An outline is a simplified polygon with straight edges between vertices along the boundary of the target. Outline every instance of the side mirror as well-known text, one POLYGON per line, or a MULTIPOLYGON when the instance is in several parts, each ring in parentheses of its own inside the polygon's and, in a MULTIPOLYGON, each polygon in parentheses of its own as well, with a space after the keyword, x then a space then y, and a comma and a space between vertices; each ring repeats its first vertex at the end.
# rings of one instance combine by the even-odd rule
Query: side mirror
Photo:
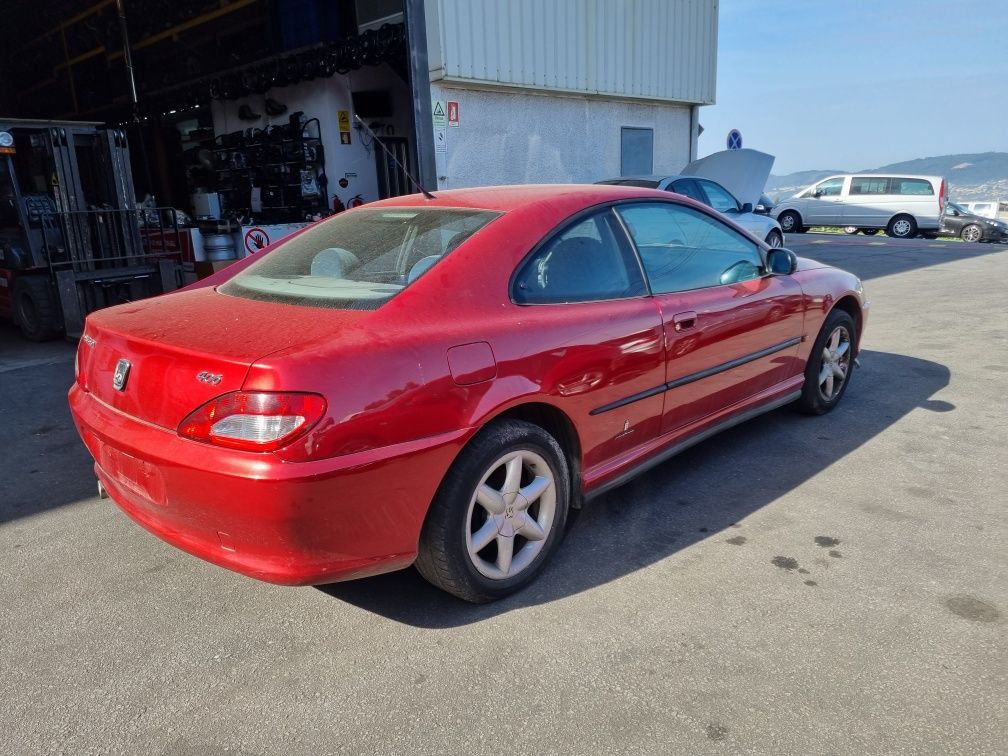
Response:
POLYGON ((812 193, 812 197, 817 198, 823 196, 823 192, 819 190, 817 190, 812 193))
POLYGON ((767 263, 770 272, 776 275, 790 275, 794 273, 797 268, 798 261, 795 253, 788 249, 782 247, 771 249, 767 256, 767 263))
POLYGON ((768 214, 768 208, 761 203, 756 205, 753 211, 758 214, 768 214))
POLYGON ((753 213, 753 207, 752 203, 743 203, 740 213, 753 213))

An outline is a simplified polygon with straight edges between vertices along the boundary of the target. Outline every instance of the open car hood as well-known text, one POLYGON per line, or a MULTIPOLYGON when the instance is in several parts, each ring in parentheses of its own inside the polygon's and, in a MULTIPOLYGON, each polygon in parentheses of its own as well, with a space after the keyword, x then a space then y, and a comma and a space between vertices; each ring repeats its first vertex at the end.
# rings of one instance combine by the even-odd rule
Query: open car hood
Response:
POLYGON ((775 160, 775 156, 746 148, 738 150, 728 150, 717 152, 689 163, 680 173, 689 176, 695 176, 712 180, 722 185, 742 203, 751 203, 755 208, 764 189, 775 160))

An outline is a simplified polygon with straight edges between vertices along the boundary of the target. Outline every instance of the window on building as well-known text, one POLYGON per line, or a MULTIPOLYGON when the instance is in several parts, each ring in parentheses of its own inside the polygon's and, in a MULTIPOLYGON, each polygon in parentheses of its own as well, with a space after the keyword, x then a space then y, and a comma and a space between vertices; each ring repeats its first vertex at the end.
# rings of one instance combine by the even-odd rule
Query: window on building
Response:
POLYGON ((575 223, 546 243, 523 264, 515 278, 512 297, 515 302, 521 304, 538 304, 611 300, 645 295, 647 291, 639 266, 622 230, 618 225, 611 211, 607 209, 575 223))
POLYGON ((635 176, 648 175, 653 172, 653 150, 654 134, 653 129, 645 128, 622 127, 621 132, 621 176, 635 176))

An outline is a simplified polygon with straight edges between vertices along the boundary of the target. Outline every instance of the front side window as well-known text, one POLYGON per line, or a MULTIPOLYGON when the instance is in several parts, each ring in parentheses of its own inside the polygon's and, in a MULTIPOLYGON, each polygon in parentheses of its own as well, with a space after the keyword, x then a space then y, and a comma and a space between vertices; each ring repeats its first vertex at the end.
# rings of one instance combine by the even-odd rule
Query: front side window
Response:
POLYGON ((575 223, 542 245, 519 269, 512 286, 512 299, 519 304, 546 304, 611 300, 645 295, 647 290, 637 261, 609 208, 575 223))
POLYGON ((730 193, 718 184, 708 180, 700 180, 699 182, 707 196, 709 200, 708 204, 716 210, 720 212, 738 212, 740 209, 738 202, 730 193))
POLYGON ((625 222, 638 249, 652 290, 655 294, 670 293, 737 283, 759 277, 763 272, 763 261, 757 244, 706 213, 681 205, 669 203, 642 203, 620 206, 619 212, 625 222))
POLYGON ((849 194, 854 195, 874 195, 887 194, 889 191, 889 181, 888 177, 870 176, 852 178, 849 194))
POLYGON ((816 185, 813 192, 813 196, 839 196, 842 191, 844 178, 835 178, 823 181, 816 185))
POLYGON ((895 178, 892 179, 893 187, 892 193, 902 195, 933 195, 934 191, 932 185, 929 181, 921 179, 895 178))
POLYGON ((340 214, 282 243, 219 288, 222 294, 258 300, 325 308, 368 310, 376 309, 400 292, 500 213, 482 210, 439 208, 390 207, 378 209, 362 208, 340 214))

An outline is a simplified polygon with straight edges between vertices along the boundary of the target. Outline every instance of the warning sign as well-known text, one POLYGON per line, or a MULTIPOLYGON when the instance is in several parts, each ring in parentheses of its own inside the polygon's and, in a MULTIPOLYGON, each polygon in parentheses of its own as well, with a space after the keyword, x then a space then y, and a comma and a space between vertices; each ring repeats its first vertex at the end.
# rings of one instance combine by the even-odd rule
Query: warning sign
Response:
POLYGON ((347 132, 340 132, 341 144, 347 145, 351 144, 351 134, 348 130, 347 132))
POLYGON ((445 154, 447 151, 446 132, 444 128, 435 130, 435 153, 445 154))
POLYGON ((432 103, 432 114, 434 129, 436 130, 445 128, 447 123, 446 114, 446 106, 444 101, 438 100, 434 100, 432 103))
POLYGON ((248 230, 244 236, 244 246, 249 254, 257 252, 270 245, 270 238, 268 234, 264 229, 257 227, 253 227, 248 230))
POLYGON ((455 127, 459 127, 459 105, 457 101, 447 101, 447 121, 449 126, 455 127))
POLYGON ((338 123, 340 132, 350 132, 350 115, 348 110, 338 110, 338 123))

